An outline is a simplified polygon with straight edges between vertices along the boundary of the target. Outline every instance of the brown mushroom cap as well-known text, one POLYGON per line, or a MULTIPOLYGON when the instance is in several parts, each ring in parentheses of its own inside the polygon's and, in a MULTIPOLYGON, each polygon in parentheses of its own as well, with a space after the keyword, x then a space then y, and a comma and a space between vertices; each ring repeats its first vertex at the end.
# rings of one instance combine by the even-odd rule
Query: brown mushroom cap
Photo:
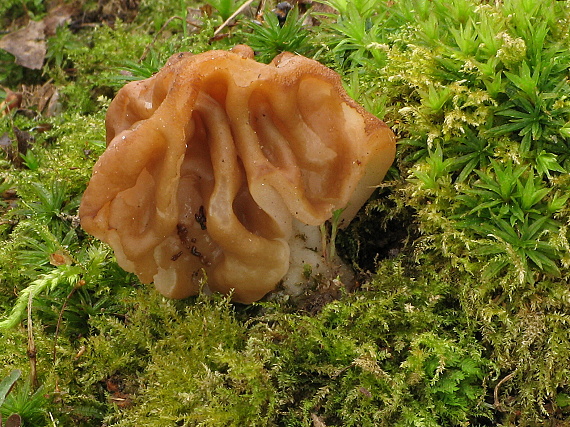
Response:
POLYGON ((239 46, 230 51, 212 51, 196 55, 183 53, 172 56, 160 72, 146 80, 129 83, 119 91, 109 108, 106 119, 108 147, 96 164, 79 210, 82 226, 86 231, 112 246, 120 264, 125 270, 136 273, 143 283, 153 283, 167 297, 182 298, 198 293, 204 272, 211 290, 227 293, 234 289, 233 300, 248 303, 258 300, 275 287, 288 270, 292 221, 296 219, 309 225, 318 225, 330 218, 333 210, 346 207, 345 220, 350 220, 383 178, 395 156, 395 137, 387 126, 348 97, 337 74, 314 60, 287 53, 279 55, 268 65, 256 62, 249 46, 239 46))

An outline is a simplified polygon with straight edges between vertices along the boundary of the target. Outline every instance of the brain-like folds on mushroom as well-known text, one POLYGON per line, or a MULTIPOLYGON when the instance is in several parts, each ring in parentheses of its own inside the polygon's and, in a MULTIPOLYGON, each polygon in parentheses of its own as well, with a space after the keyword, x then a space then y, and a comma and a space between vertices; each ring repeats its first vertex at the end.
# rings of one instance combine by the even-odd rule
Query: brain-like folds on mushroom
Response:
POLYGON ((247 303, 258 300, 274 288, 288 271, 294 221, 316 226, 328 220, 334 210, 344 208, 345 223, 350 220, 383 178, 394 158, 395 139, 388 127, 348 97, 337 74, 314 60, 287 53, 279 55, 268 65, 255 62, 251 48, 238 46, 231 51, 212 51, 196 55, 185 53, 174 55, 156 75, 143 81, 131 82, 121 89, 111 103, 106 116, 107 148, 95 165, 92 177, 82 200, 79 212, 83 229, 113 247, 120 267, 136 274, 143 283, 153 282, 160 293, 173 298, 183 298, 199 292, 204 271, 210 290, 224 293, 233 292, 233 300, 247 303))

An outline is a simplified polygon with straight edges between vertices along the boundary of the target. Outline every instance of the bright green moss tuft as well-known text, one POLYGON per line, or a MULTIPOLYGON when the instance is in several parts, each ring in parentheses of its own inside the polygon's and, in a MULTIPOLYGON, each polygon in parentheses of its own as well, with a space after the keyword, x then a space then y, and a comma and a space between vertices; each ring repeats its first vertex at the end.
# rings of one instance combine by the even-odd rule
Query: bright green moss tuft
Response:
POLYGON ((262 313, 249 321, 242 318, 242 308, 232 306, 226 299, 201 297, 189 305, 172 303, 153 293, 139 292, 125 323, 102 317, 91 322, 100 333, 89 341, 89 356, 82 367, 101 379, 116 375, 128 377, 136 372, 137 384, 131 397, 134 404, 109 417, 118 425, 225 425, 307 425, 315 416, 330 425, 364 426, 383 425, 405 425, 423 420, 434 425, 464 423, 488 415, 488 410, 481 402, 484 391, 481 380, 489 375, 490 365, 465 318, 458 312, 457 301, 445 296, 450 284, 428 277, 412 281, 404 274, 400 263, 388 263, 367 290, 327 305, 315 316, 298 313, 284 314, 276 305, 262 305, 262 313))

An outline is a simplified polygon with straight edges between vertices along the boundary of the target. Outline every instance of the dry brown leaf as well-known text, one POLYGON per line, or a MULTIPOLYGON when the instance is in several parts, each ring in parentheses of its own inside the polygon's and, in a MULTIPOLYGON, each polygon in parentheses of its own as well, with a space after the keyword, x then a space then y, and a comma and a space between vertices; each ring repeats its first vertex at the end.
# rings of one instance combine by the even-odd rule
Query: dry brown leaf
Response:
POLYGON ((16 148, 14 147, 13 142, 8 133, 6 131, 0 138, 0 149, 5 153, 8 160, 9 161, 14 164, 19 160, 21 160, 19 156, 16 148))
POLYGON ((5 50, 15 56, 15 60, 16 64, 32 69, 41 69, 46 55, 45 24, 43 21, 30 21, 27 26, 18 30, 12 32, 4 36, 0 41, 0 48, 5 50))
POLYGON ((0 116, 4 116, 13 110, 17 110, 21 105, 23 96, 21 92, 15 92, 7 88, 3 88, 6 94, 4 101, 0 105, 0 116))
POLYGON ((69 23, 72 16, 78 12, 77 8, 71 5, 59 5, 49 11, 47 16, 41 21, 31 21, 24 27, 9 33, 0 40, 0 48, 14 55, 16 64, 32 69, 41 69, 43 65, 47 51, 46 36, 51 36, 55 34, 57 27, 69 23))
POLYGON ((69 24, 73 16, 79 13, 77 7, 71 4, 64 4, 57 6, 49 11, 47 16, 43 20, 45 27, 44 34, 49 37, 55 35, 57 28, 63 25, 69 24))
POLYGON ((322 419, 322 418, 315 414, 316 413, 311 413, 311 417, 313 422, 313 427, 326 427, 326 425, 322 419))
POLYGON ((7 152, 12 146, 12 141, 8 133, 6 132, 0 136, 0 149, 1 149, 7 152))
POLYGON ((26 154, 28 149, 33 143, 35 139, 33 135, 29 132, 21 130, 15 126, 13 129, 16 137, 18 146, 18 150, 20 154, 26 154))
POLYGON ((72 265, 73 263, 73 259, 66 253, 63 251, 59 250, 49 255, 50 264, 54 266, 68 265, 72 265))
POLYGON ((5 423, 5 427, 20 427, 22 424, 22 420, 20 415, 18 414, 13 414, 8 417, 8 418, 5 423))
POLYGON ((59 111, 61 106, 59 103, 59 92, 57 88, 50 80, 42 85, 22 86, 23 98, 22 106, 25 108, 32 109, 37 106, 37 112, 42 114, 47 117, 55 116, 59 111))

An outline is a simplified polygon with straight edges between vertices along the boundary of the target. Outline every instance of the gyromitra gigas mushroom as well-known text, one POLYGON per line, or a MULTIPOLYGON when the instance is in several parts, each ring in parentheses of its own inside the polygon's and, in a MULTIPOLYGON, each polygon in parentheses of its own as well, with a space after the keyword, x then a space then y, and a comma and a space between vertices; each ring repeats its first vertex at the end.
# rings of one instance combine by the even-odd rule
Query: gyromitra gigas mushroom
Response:
POLYGON ((358 105, 346 94, 336 73, 313 60, 288 53, 279 54, 269 65, 256 62, 249 46, 238 46, 230 51, 212 51, 196 55, 182 53, 172 56, 164 67, 153 77, 125 85, 111 103, 106 116, 107 148, 97 162, 79 210, 83 229, 113 247, 120 267, 136 274, 143 283, 153 283, 164 296, 181 299, 199 292, 203 271, 210 290, 225 293, 233 291, 233 300, 246 303, 256 301, 275 288, 288 271, 293 224, 299 222, 316 227, 329 219, 334 210, 344 208, 344 222, 349 222, 383 178, 395 156, 395 136, 384 123, 358 105))

